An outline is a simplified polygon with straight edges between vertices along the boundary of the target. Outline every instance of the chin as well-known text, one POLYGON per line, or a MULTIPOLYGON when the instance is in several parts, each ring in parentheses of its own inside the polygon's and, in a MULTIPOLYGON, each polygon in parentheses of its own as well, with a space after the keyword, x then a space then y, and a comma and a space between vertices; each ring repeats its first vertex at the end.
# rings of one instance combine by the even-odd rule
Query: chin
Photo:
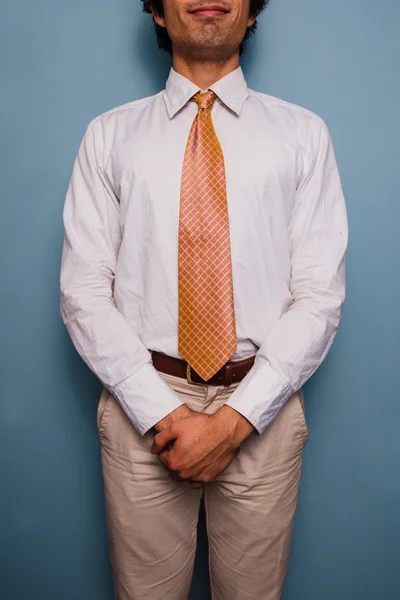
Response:
POLYGON ((188 47, 190 46, 193 52, 199 53, 208 52, 217 52, 223 54, 221 55, 228 54, 232 51, 232 43, 224 37, 221 36, 212 35, 208 36, 203 36, 200 38, 192 40, 188 45, 188 47))
POLYGON ((225 57, 230 55, 232 51, 227 49, 226 46, 221 46, 215 43, 208 42, 208 43, 199 44, 191 47, 189 51, 192 57, 196 59, 200 59, 210 61, 214 61, 225 58, 225 57))

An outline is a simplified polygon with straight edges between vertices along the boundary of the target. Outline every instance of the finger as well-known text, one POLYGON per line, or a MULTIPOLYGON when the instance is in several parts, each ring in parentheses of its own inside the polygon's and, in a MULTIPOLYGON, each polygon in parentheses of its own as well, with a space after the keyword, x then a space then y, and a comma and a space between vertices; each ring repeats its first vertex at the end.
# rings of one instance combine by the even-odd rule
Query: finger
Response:
POLYGON ((170 470, 169 465, 169 456, 170 452, 169 450, 165 450, 163 451, 157 455, 157 459, 159 460, 166 470, 171 478, 171 479, 175 480, 179 480, 179 476, 177 472, 173 471, 170 470))
POLYGON ((203 484, 200 482, 189 482, 191 487, 194 489, 198 489, 203 487, 203 484))
POLYGON ((164 450, 158 454, 157 457, 159 461, 163 464, 164 468, 168 471, 170 475, 174 480, 181 481, 187 481, 187 479, 185 478, 180 477, 178 472, 174 469, 173 471, 171 468, 170 462, 171 458, 171 451, 169 450, 164 450))
POLYGON ((223 472, 228 468, 237 453, 236 452, 232 452, 223 458, 210 464, 202 462, 197 465, 195 469, 185 471, 185 477, 190 480, 191 483, 199 483, 203 484, 213 481, 223 472))
POLYGON ((165 449, 166 445, 170 442, 174 441, 177 437, 172 426, 170 426, 159 433, 154 437, 152 445, 149 451, 153 454, 158 453, 165 449))
POLYGON ((159 453, 157 457, 158 459, 163 465, 168 471, 168 464, 170 451, 168 450, 163 450, 163 451, 159 453))

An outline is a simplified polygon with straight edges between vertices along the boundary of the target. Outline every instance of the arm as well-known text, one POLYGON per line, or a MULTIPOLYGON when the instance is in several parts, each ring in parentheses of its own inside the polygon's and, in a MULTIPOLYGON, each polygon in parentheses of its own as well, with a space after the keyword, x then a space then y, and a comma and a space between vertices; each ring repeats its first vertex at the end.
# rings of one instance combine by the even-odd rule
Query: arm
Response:
POLYGON ((164 422, 169 424, 180 415, 184 416, 190 411, 167 384, 152 365, 150 352, 144 346, 136 333, 117 308, 113 299, 113 288, 117 259, 122 236, 119 209, 119 202, 105 173, 103 162, 103 138, 101 121, 97 119, 89 125, 77 155, 63 210, 64 232, 64 243, 61 262, 60 285, 61 296, 60 309, 62 319, 79 354, 93 372, 118 400, 138 432, 142 435, 167 416, 164 422))
POLYGON ((260 435, 276 416, 288 398, 302 386, 321 364, 332 344, 340 322, 345 293, 345 257, 348 235, 346 210, 338 170, 330 137, 327 127, 323 122, 314 139, 315 150, 298 186, 290 223, 291 257, 291 276, 290 289, 293 301, 289 309, 270 330, 259 349, 252 369, 240 383, 223 408, 226 413, 233 408, 253 424, 260 435))

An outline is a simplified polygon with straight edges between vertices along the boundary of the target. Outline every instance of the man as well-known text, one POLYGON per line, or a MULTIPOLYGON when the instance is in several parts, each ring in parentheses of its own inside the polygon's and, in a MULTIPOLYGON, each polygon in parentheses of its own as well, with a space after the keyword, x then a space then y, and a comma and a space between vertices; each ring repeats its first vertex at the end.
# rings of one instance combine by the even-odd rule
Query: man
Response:
POLYGON ((108 531, 117 600, 182 600, 188 598, 196 546, 196 528, 200 501, 204 497, 210 553, 210 577, 214 600, 277 600, 281 595, 298 492, 302 451, 307 440, 301 388, 327 354, 338 328, 345 292, 346 210, 331 141, 325 123, 311 112, 270 96, 249 90, 238 62, 244 39, 254 29, 265 0, 145 0, 144 9, 153 14, 160 47, 172 52, 173 64, 165 89, 157 95, 113 109, 90 122, 78 154, 64 208, 65 235, 61 273, 61 315, 79 353, 104 385, 98 411, 108 531))

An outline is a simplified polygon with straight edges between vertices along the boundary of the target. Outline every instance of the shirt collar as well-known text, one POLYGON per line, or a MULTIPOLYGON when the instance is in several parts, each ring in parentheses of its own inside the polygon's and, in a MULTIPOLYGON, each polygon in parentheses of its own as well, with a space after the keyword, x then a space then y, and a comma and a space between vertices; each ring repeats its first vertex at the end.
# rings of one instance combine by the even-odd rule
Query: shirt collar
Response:
MULTIPOLYGON (((225 105, 239 116, 244 103, 249 94, 247 84, 240 66, 233 71, 209 87, 225 105)), ((193 95, 200 91, 200 88, 171 68, 164 93, 164 98, 170 119, 188 102, 193 95)))

